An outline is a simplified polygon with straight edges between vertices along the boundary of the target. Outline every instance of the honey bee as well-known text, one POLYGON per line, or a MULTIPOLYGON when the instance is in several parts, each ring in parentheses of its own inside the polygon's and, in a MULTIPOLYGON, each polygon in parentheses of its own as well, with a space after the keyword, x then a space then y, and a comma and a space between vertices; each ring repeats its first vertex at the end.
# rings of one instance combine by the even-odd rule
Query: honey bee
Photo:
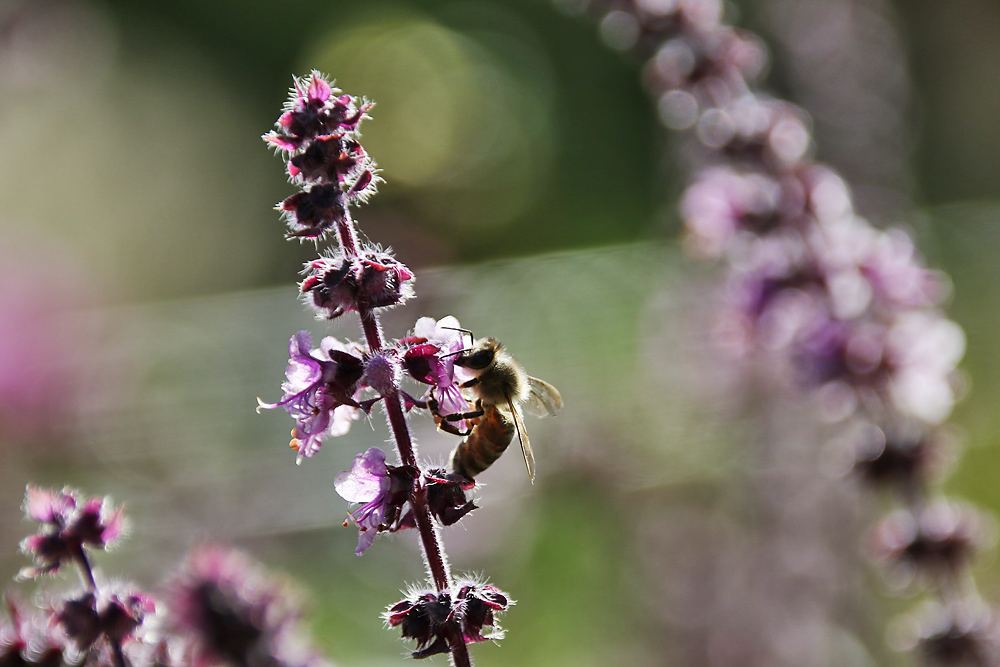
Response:
POLYGON ((451 466, 454 470, 471 478, 488 468, 507 449, 516 431, 529 476, 532 483, 535 476, 534 458, 521 414, 521 406, 536 417, 553 416, 559 413, 563 405, 559 391, 549 383, 527 375, 521 366, 506 350, 502 343, 493 338, 484 338, 475 342, 472 347, 457 353, 454 364, 468 370, 474 377, 459 386, 469 390, 476 399, 476 410, 463 416, 472 418, 475 425, 468 435, 452 454, 451 466))

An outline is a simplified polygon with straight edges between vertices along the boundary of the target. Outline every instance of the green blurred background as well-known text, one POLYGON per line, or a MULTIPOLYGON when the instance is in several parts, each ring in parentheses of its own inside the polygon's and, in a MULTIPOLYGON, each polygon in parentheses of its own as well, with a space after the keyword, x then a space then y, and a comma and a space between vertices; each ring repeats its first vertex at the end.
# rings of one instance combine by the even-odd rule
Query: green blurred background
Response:
MULTIPOLYGON (((400 588, 422 576, 412 536, 380 540, 361 560, 353 556, 354 532, 340 527, 345 508, 330 481, 358 452, 388 437, 378 416, 297 469, 285 445, 291 422, 282 414, 254 415, 255 397, 278 397, 288 337, 300 328, 327 333, 300 308, 293 283, 312 246, 285 242, 273 204, 294 191, 259 137, 273 125, 294 73, 328 72, 345 91, 377 101, 363 139, 386 179, 374 201, 357 213, 363 232, 418 271, 417 300, 388 316, 389 335, 401 336, 419 316, 453 314, 478 334, 503 338, 530 371, 562 388, 568 409, 558 420, 530 423, 541 478, 530 488, 515 456, 483 475, 482 509, 444 535, 455 570, 481 572, 520 601, 507 617, 504 646, 475 649, 478 664, 685 664, 659 635, 686 625, 660 608, 652 572, 684 578, 684 562, 658 566, 657 525, 699 523, 693 507, 721 518, 720 503, 747 465, 738 421, 698 332, 716 276, 683 257, 675 208, 683 172, 640 82, 640 63, 605 47, 594 22, 547 0, 343 2, 251 0, 0 0, 0 118, 6 131, 0 173, 0 525, 0 565, 12 575, 21 564, 13 546, 28 530, 18 511, 25 483, 70 484, 126 502, 134 523, 130 541, 103 562, 107 570, 153 586, 191 544, 204 539, 230 540, 299 581, 311 601, 316 639, 339 665, 398 664, 403 647, 376 619, 400 588)), ((811 35, 776 18, 782 3, 745 1, 726 10, 742 24, 773 37, 772 90, 816 106, 820 156, 864 181, 864 165, 893 157, 874 183, 869 213, 878 223, 908 222, 930 262, 948 272, 955 286, 951 311, 969 337, 964 372, 972 391, 955 412, 956 431, 966 448, 947 489, 1000 511, 1000 430, 994 405, 1000 392, 1000 321, 994 289, 1000 275, 1000 4, 986 0, 911 0, 880 8, 870 41, 901 34, 901 60, 891 52, 866 70, 893 79, 868 145, 840 160, 835 130, 858 134, 870 117, 824 119, 822 90, 833 82, 781 65, 811 35)), ((885 664, 902 659, 880 648, 882 598, 860 594, 863 619, 844 623, 845 639, 816 664, 885 664)), ((423 455, 443 460, 454 442, 418 422, 423 455)), ((981 573, 985 593, 1000 593, 1000 570, 987 558, 981 573)), ((358 336, 346 317, 331 328, 334 336, 358 336)))

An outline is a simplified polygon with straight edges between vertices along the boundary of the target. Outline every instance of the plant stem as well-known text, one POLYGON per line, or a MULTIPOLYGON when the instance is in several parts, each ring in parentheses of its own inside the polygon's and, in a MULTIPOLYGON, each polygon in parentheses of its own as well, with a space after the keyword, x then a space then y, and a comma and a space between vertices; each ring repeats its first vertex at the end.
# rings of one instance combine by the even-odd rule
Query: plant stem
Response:
MULTIPOLYGON (((427 501, 426 488, 419 481, 416 490, 411 494, 410 498, 429 574, 438 592, 450 592, 452 587, 450 574, 427 501)), ((402 464, 417 467, 416 452, 404 413, 402 399, 398 389, 382 396, 394 439, 402 464)), ((373 309, 364 303, 358 303, 361 324, 370 353, 376 353, 384 349, 385 343, 379 319, 373 309)), ((352 256, 360 256, 353 220, 348 211, 343 222, 338 224, 338 235, 344 252, 352 256)), ((452 659, 455 667, 471 667, 472 663, 464 639, 452 647, 452 659)))
POLYGON ((87 590, 93 593, 97 594, 97 587, 92 568, 87 557, 82 545, 76 544, 73 549, 73 553, 74 559, 78 565, 81 577, 87 590))
MULTIPOLYGON (((85 551, 82 545, 76 544, 73 549, 74 553, 74 559, 78 565, 81 577, 83 580, 86 588, 93 594, 96 600, 98 592, 92 566, 90 564, 85 551)), ((115 667, 128 667, 121 644, 113 640, 105 634, 111 649, 115 667)))

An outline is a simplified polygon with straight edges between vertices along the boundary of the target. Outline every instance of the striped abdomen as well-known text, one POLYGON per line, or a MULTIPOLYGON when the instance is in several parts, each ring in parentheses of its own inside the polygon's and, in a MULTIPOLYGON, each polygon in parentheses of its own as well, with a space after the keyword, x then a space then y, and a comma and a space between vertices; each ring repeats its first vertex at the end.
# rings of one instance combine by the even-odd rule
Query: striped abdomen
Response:
POLYGON ((484 408, 484 414, 476 419, 477 423, 470 434, 460 443, 452 454, 451 463, 452 469, 471 478, 485 470, 500 457, 512 441, 515 431, 514 421, 498 409, 496 405, 488 405, 484 408))

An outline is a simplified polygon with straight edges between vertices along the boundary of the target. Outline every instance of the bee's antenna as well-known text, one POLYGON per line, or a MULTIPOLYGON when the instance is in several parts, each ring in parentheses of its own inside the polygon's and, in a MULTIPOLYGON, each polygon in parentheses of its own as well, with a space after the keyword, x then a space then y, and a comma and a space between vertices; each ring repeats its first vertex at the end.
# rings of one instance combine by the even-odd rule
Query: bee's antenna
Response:
POLYGON ((442 326, 441 328, 453 330, 469 334, 472 341, 474 341, 474 335, 472 331, 464 328, 456 327, 442 326))

